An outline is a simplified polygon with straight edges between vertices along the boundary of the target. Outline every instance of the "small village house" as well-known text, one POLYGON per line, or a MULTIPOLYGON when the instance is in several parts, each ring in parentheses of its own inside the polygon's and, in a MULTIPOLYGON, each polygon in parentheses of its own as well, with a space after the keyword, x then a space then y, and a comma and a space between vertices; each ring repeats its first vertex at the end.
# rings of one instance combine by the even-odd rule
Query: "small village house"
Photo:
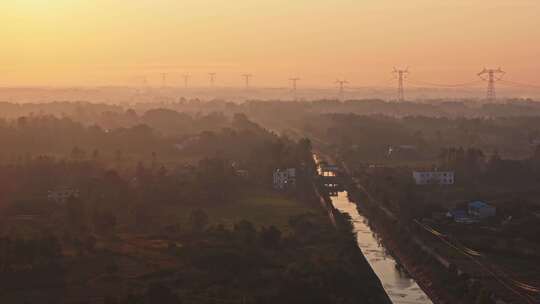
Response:
POLYGON ((62 189, 58 190, 53 190, 48 192, 47 199, 54 202, 59 203, 65 203, 71 198, 78 198, 79 196, 79 190, 75 189, 62 189))
POLYGON ((413 171, 413 179, 417 185, 428 185, 432 184, 447 185, 453 185, 455 181, 454 172, 452 171, 413 171))
POLYGON ((296 186, 296 169, 294 168, 289 168, 285 169, 278 169, 274 171, 273 176, 273 184, 275 189, 280 190, 285 190, 293 188, 296 186))
POLYGON ((468 211, 469 215, 476 218, 483 219, 495 216, 496 214, 496 208, 487 204, 487 203, 480 201, 473 201, 475 202, 470 202, 468 205, 468 211))

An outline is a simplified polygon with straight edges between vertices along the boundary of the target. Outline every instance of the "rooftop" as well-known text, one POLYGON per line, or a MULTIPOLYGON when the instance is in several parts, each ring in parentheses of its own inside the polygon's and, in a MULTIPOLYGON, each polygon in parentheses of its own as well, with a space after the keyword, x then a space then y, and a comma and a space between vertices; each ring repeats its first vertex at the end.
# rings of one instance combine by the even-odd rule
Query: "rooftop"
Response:
POLYGON ((491 206, 484 202, 480 201, 474 201, 470 203, 469 202, 469 207, 472 208, 482 208, 491 207, 491 206))

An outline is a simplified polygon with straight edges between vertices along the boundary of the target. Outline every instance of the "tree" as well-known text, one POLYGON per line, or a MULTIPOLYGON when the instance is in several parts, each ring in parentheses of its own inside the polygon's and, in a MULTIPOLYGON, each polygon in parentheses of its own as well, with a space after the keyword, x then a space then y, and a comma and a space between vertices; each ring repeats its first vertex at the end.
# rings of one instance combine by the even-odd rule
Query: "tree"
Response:
POLYGON ((234 231, 237 236, 244 242, 248 244, 252 244, 256 238, 257 231, 256 230, 252 223, 246 220, 242 220, 234 225, 234 231))
POLYGON ((104 211, 106 212, 96 212, 94 220, 94 224, 96 228, 97 231, 102 234, 109 235, 113 234, 115 230, 117 222, 117 218, 116 217, 113 213, 109 211, 104 211))
POLYGON ((115 152, 115 160, 117 163, 117 165, 120 165, 123 160, 123 153, 121 149, 117 149, 115 152))
POLYGON ((494 303, 489 292, 487 290, 483 289, 481 289, 480 293, 479 293, 475 303, 478 304, 492 304, 494 303))
POLYGON ((540 145, 537 145, 533 154, 531 158, 531 162, 533 166, 534 169, 537 170, 540 168, 540 145))
POLYGON ((208 216, 203 210, 199 209, 192 211, 189 217, 188 223, 193 233, 199 233, 203 232, 206 228, 208 224, 209 220, 208 221, 208 216))
POLYGON ((84 245, 85 249, 89 252, 93 252, 95 249, 97 243, 97 239, 95 236, 91 235, 90 235, 86 237, 84 241, 84 245))
POLYGON ((93 153, 92 154, 92 158, 95 162, 96 161, 99 159, 100 155, 100 151, 98 149, 94 149, 93 153))
POLYGON ((119 302, 117 298, 110 296, 108 296, 104 298, 104 302, 102 303, 107 304, 118 304, 119 302))
POLYGON ((119 267, 115 261, 113 261, 108 265, 106 267, 106 271, 109 275, 113 275, 118 273, 120 269, 119 268, 119 267))
POLYGON ((144 296, 144 304, 153 304, 157 303, 162 304, 178 304, 179 302, 178 298, 168 286, 157 283, 149 287, 149 288, 144 296))
POLYGON ((279 245, 281 241, 281 231, 274 226, 273 225, 267 228, 266 227, 262 229, 260 235, 262 243, 264 247, 272 249, 276 249, 279 245))
POLYGON ((86 227, 86 209, 84 204, 81 200, 74 197, 72 197, 67 200, 66 209, 67 207, 67 221, 71 229, 81 233, 86 227))
POLYGON ((71 154, 71 158, 74 160, 79 161, 83 159, 85 154, 85 152, 81 149, 78 147, 76 146, 72 149, 71 154))

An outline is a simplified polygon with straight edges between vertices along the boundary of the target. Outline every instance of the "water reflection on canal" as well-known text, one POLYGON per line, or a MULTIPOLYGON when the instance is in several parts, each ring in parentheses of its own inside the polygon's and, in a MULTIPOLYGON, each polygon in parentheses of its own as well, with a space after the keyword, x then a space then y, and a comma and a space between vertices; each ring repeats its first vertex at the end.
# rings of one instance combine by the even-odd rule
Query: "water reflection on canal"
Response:
POLYGON ((393 303, 397 304, 401 303, 406 304, 420 304, 433 303, 413 279, 399 269, 396 262, 392 256, 388 254, 382 244, 378 241, 376 236, 367 223, 367 219, 359 212, 355 203, 350 201, 346 192, 338 192, 336 196, 332 197, 333 206, 342 212, 350 215, 357 237, 358 245, 373 269, 381 281, 383 286, 393 303))

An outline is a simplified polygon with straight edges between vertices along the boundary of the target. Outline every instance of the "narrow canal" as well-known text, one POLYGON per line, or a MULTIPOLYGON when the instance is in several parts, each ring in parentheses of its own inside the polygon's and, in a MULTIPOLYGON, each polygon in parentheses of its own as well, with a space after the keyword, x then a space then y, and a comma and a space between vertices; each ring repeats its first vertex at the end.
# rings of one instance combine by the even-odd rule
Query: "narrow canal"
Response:
MULTIPOLYGON (((419 286, 414 279, 409 276, 388 252, 380 240, 380 238, 368 223, 368 218, 361 213, 356 202, 351 201, 347 191, 341 190, 337 192, 331 192, 330 196, 333 206, 342 213, 349 215, 356 235, 358 246, 376 274, 381 282, 386 292, 394 304, 434 304, 427 295, 419 286)), ((329 177, 335 176, 333 169, 327 170, 329 168, 336 168, 336 166, 330 166, 317 155, 313 154, 314 160, 317 165, 318 174, 322 177, 329 177)), ((340 186, 335 184, 332 186, 340 186)))
POLYGON ((393 257, 389 254, 381 243, 376 233, 372 230, 368 224, 368 219, 363 215, 359 211, 356 204, 350 200, 346 191, 341 191, 335 196, 331 197, 334 207, 341 212, 349 215, 353 224, 354 230, 357 236, 357 242, 360 249, 381 281, 386 292, 394 304, 421 304, 432 303, 430 299, 412 278, 402 271, 393 257))

